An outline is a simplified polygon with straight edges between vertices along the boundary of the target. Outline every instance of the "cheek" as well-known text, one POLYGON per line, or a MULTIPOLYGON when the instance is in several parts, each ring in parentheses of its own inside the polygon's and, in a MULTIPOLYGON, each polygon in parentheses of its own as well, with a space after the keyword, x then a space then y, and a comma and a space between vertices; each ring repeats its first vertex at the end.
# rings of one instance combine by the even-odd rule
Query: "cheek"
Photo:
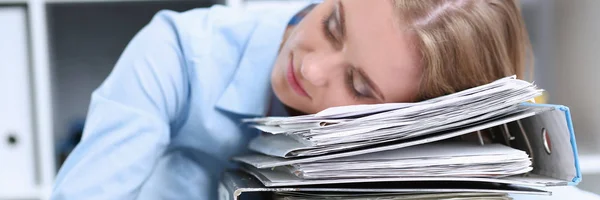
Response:
POLYGON ((298 26, 293 31, 288 39, 283 46, 282 51, 286 51, 291 52, 294 54, 301 53, 310 52, 315 50, 316 42, 318 42, 317 38, 318 36, 314 34, 310 28, 306 28, 303 26, 298 26))
POLYGON ((418 96, 418 92, 420 84, 420 77, 416 75, 408 74, 404 76, 398 76, 398 78, 388 81, 390 82, 385 83, 381 84, 389 87, 384 88, 382 92, 386 98, 386 102, 390 103, 407 102, 414 102, 418 96))
POLYGON ((271 86, 273 91, 277 97, 283 101, 288 100, 289 99, 289 95, 287 91, 287 83, 285 78, 286 60, 288 59, 289 51, 284 50, 286 49, 281 49, 281 50, 276 59, 274 65, 271 70, 271 86))
POLYGON ((283 52, 292 52, 296 50, 299 45, 302 41, 302 31, 297 28, 293 32, 284 44, 281 50, 283 52))
POLYGON ((320 111, 330 107, 345 106, 350 105, 365 104, 370 103, 355 98, 351 95, 346 92, 345 88, 341 87, 331 88, 331 87, 321 93, 316 104, 316 110, 320 111))
POLYGON ((288 52, 285 48, 282 48, 278 54, 275 60, 275 62, 272 68, 271 73, 271 80, 273 83, 271 84, 275 84, 278 79, 280 79, 283 73, 284 67, 284 63, 287 58, 288 52))

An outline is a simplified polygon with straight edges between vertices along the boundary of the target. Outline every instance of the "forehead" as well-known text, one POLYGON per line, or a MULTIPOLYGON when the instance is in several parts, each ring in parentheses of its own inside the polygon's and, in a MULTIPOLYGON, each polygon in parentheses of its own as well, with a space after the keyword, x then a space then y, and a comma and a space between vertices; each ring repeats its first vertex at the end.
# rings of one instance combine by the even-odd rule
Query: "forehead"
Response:
POLYGON ((368 1, 362 0, 341 0, 345 11, 347 35, 347 41, 345 52, 347 57, 351 64, 361 68, 365 73, 381 91, 385 97, 387 102, 409 101, 415 96, 419 81, 421 71, 418 64, 420 58, 412 37, 408 32, 403 30, 395 14, 392 2, 385 0, 368 1))

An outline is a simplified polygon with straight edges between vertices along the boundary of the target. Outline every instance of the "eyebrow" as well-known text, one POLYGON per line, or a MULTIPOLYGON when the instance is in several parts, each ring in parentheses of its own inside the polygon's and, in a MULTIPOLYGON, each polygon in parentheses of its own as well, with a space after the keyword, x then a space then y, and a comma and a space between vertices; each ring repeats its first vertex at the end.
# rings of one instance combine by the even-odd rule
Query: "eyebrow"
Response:
POLYGON ((356 69, 363 78, 367 83, 372 90, 374 90, 376 98, 382 101, 383 103, 385 100, 385 98, 378 87, 377 86, 366 74, 360 67, 356 67, 356 69))
POLYGON ((346 26, 345 19, 346 19, 344 7, 342 1, 338 1, 338 19, 340 20, 341 30, 341 34, 344 41, 346 38, 346 26))

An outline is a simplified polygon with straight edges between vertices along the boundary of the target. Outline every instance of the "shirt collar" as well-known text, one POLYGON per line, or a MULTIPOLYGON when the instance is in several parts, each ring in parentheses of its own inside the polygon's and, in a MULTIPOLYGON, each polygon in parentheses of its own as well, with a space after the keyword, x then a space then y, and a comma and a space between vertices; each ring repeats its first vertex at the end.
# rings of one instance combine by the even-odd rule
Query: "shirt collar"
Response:
POLYGON ((234 76, 217 102, 215 107, 231 112, 243 115, 258 116, 264 116, 268 110, 272 94, 273 96, 270 82, 271 70, 278 54, 280 45, 282 41, 284 32, 293 16, 308 5, 308 4, 297 4, 279 7, 271 13, 261 16, 256 28, 251 35, 234 76))

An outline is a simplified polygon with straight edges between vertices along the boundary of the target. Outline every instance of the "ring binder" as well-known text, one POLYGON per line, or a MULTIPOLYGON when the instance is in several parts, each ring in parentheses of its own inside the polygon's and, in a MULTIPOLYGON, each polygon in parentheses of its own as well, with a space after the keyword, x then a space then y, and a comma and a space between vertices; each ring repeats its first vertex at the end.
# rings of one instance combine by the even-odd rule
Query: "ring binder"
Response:
MULTIPOLYGON (((494 127, 487 129, 488 133, 489 133, 493 143, 501 143, 508 146, 525 151, 529 156, 534 163, 535 159, 535 153, 532 148, 530 142, 524 129, 521 120, 517 120, 514 122, 508 123, 500 125, 501 126, 494 127), (520 135, 517 137, 512 135, 509 126, 516 123, 518 127, 517 131, 520 135), (516 148, 513 142, 522 140, 525 147, 523 148, 516 148), (498 134, 497 131, 498 129, 501 133, 500 136, 495 136, 498 134)), ((479 143, 483 145, 483 137, 481 131, 477 131, 478 135, 479 143)))
MULTIPOLYGON (((264 184, 264 191, 275 191, 282 187, 320 188, 322 184, 329 188, 341 184, 407 184, 422 183, 437 184, 441 183, 450 184, 468 182, 478 185, 486 184, 531 187, 559 186, 579 183, 581 178, 574 135, 569 110, 564 106, 524 103, 520 101, 499 100, 479 92, 491 93, 503 91, 502 81, 510 82, 514 79, 503 79, 496 83, 461 93, 467 102, 461 102, 447 96, 425 102, 410 104, 362 105, 355 107, 329 109, 319 114, 284 118, 257 118, 246 121, 256 123, 255 127, 270 134, 262 135, 251 142, 250 148, 258 152, 252 154, 232 158, 236 161, 246 164, 242 169, 264 184), (346 120, 330 126, 314 126, 314 123, 327 120, 346 120), (466 139, 472 143, 464 143, 444 142, 444 140, 466 139), (493 109, 484 105, 494 105, 493 109), (550 148, 552 153, 547 153, 550 148)), ((517 99, 536 94, 541 90, 518 80, 515 84, 524 84, 513 91, 507 90, 507 95, 495 94, 499 97, 513 96, 517 99)), ((420 189, 412 188, 414 192, 420 189)))
MULTIPOLYGON (((444 140, 491 128, 495 134, 496 141, 508 141, 507 146, 528 152, 532 161, 533 171, 525 176, 512 176, 504 178, 491 180, 473 179, 485 182, 490 181, 499 181, 514 184, 532 184, 542 186, 574 185, 580 181, 580 173, 574 135, 569 125, 570 113, 566 112, 567 108, 563 106, 540 104, 522 104, 521 106, 532 109, 524 113, 497 119, 473 126, 439 133, 429 137, 417 138, 413 140, 354 151, 305 158, 285 159, 256 154, 238 157, 233 159, 260 169, 302 163, 307 163, 338 158, 385 151, 444 140), (545 127, 553 141, 553 154, 546 154, 543 146, 542 137, 534 133, 545 127), (522 127, 519 127, 519 119, 522 127)), ((311 180, 302 180, 303 185, 311 185, 311 180)), ((384 181, 401 181, 401 179, 387 179, 384 181)), ((365 182, 357 179, 356 182, 365 182)))

